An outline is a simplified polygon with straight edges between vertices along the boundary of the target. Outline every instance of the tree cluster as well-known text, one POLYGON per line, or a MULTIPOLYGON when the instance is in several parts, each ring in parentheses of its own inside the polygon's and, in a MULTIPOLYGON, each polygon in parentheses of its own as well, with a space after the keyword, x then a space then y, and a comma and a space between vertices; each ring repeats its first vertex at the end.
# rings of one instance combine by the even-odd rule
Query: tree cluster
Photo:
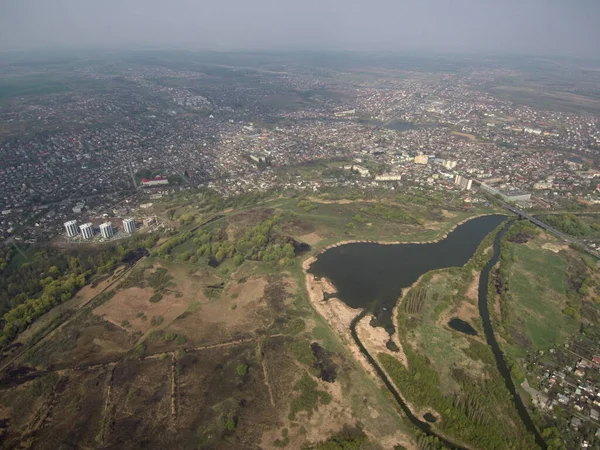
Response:
POLYGON ((0 273, 0 311, 3 315, 0 325, 0 345, 7 344, 39 317, 53 307, 69 299, 94 276, 109 273, 119 264, 129 264, 134 262, 146 252, 146 246, 153 246, 157 240, 155 236, 146 237, 142 235, 137 235, 118 245, 106 245, 94 248, 82 247, 65 251, 60 251, 50 246, 33 246, 23 249, 24 256, 5 249, 2 253, 2 260, 6 262, 0 273))

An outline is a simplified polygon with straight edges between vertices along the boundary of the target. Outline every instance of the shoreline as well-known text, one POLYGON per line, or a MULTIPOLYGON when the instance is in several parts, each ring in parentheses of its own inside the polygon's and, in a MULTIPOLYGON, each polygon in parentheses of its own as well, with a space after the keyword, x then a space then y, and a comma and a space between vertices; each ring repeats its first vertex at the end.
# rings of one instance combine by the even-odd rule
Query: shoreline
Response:
POLYGON ((397 245, 410 244, 414 245, 429 244, 434 244, 440 242, 448 237, 448 235, 461 225, 469 221, 482 217, 494 215, 505 215, 501 213, 484 213, 482 214, 476 215, 462 220, 453 225, 453 226, 438 238, 436 239, 421 241, 387 241, 363 239, 346 240, 331 244, 320 249, 310 257, 315 258, 322 253, 330 249, 350 244, 365 243, 369 243, 383 245, 397 245))

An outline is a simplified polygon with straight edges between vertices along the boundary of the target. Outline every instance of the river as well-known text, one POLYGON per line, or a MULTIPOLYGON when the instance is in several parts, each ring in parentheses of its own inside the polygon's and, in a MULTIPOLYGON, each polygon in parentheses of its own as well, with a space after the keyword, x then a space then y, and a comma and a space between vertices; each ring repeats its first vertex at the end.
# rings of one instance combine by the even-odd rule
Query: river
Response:
MULTIPOLYGON (((459 226, 444 239, 436 243, 386 245, 371 243, 353 243, 331 248, 322 253, 311 266, 309 271, 317 276, 327 277, 334 285, 338 292, 337 297, 353 308, 363 308, 362 312, 353 319, 350 329, 353 340, 384 383, 411 422, 427 435, 436 436, 446 447, 459 450, 463 447, 435 433, 430 424, 413 415, 399 393, 379 365, 359 339, 356 327, 359 321, 368 314, 375 312, 381 324, 392 333, 391 313, 403 288, 410 286, 423 274, 431 270, 453 266, 462 266, 471 258, 484 237, 497 227, 506 217, 499 214, 472 219, 459 226)), ((496 236, 493 245, 493 255, 481 272, 478 291, 478 303, 486 340, 494 355, 499 372, 503 378, 520 417, 528 431, 534 435, 537 443, 542 449, 546 448, 545 442, 537 430, 513 383, 501 349, 495 337, 489 314, 487 300, 489 276, 500 255, 500 240, 511 224, 507 224, 496 236)))

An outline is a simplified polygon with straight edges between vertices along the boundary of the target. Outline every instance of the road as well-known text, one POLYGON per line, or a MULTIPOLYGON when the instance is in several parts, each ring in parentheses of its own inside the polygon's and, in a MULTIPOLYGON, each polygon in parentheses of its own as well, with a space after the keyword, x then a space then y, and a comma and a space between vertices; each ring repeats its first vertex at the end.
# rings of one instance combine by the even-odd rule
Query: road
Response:
POLYGON ((584 242, 564 233, 549 225, 534 216, 527 213, 499 199, 495 199, 502 207, 522 218, 529 220, 534 224, 570 244, 575 244, 581 247, 586 252, 595 257, 600 258, 600 252, 597 251, 590 247, 584 242))

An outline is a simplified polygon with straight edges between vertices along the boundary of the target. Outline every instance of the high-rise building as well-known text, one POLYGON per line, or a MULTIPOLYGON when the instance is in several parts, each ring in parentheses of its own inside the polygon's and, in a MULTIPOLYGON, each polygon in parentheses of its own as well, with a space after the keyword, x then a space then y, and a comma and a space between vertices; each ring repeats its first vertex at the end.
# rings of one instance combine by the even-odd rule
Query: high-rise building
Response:
POLYGON ((100 225, 100 231, 102 235, 106 240, 114 235, 114 231, 111 222, 105 222, 100 225))
POLYGON ((472 186, 472 180, 467 178, 460 175, 456 175, 453 183, 461 187, 461 189, 470 190, 471 190, 472 186))
POLYGON ((69 221, 64 223, 64 224, 67 234, 68 237, 74 237, 78 235, 79 234, 79 230, 77 226, 77 222, 76 220, 73 220, 69 221))
POLYGON ((128 218, 123 220, 123 228, 126 233, 131 233, 135 232, 136 228, 135 221, 133 218, 128 218))
POLYGON ((91 222, 80 225, 79 227, 81 231, 82 237, 85 239, 89 239, 93 237, 94 235, 94 231, 93 224, 91 222))

